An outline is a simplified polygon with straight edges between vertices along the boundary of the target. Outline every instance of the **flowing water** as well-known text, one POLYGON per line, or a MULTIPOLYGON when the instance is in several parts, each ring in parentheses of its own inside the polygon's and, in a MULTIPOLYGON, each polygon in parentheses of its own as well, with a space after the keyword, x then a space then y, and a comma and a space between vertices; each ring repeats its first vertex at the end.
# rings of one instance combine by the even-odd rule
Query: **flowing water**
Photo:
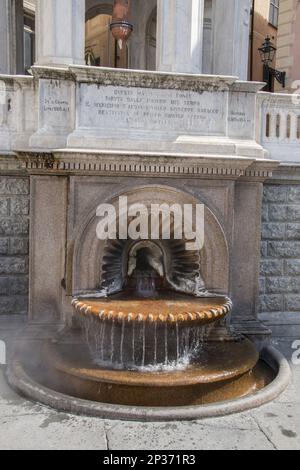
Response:
POLYGON ((196 357, 199 358, 206 337, 209 332, 210 327, 197 327, 183 326, 179 323, 170 324, 150 323, 145 321, 139 322, 132 322, 111 320, 99 321, 96 317, 88 316, 81 319, 86 342, 89 346, 91 353, 96 364, 102 367, 123 370, 161 371, 182 370, 188 367, 196 357))

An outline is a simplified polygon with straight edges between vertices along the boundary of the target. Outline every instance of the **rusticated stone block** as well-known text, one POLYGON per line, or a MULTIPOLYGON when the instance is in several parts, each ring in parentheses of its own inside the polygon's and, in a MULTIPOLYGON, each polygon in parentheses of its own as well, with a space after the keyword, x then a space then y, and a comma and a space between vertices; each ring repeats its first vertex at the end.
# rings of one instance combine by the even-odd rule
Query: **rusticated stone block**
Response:
POLYGON ((262 258, 266 258, 268 255, 268 243, 263 241, 261 244, 261 256, 262 258))
POLYGON ((0 314, 18 314, 27 312, 28 294, 28 264, 29 242, 28 238, 29 232, 29 178, 10 176, 0 176, 0 294, 1 298, 0 307, 0 314))
POLYGON ((286 238, 290 240, 300 240, 300 223, 296 224, 289 223, 286 227, 286 238))
POLYGON ((5 216, 9 215, 9 199, 0 197, 0 216, 5 216))
POLYGON ((281 260, 265 260, 261 262, 261 275, 264 276, 281 276, 283 273, 283 261, 281 260))
POLYGON ((268 243, 268 256, 275 258, 295 258, 300 257, 300 242, 284 241, 274 241, 268 243))
POLYGON ((300 205, 292 205, 287 207, 287 221, 293 222, 300 222, 300 205))
POLYGON ((285 296, 286 310, 289 311, 293 312, 298 311, 300 312, 300 294, 296 295, 287 295, 285 296))
POLYGON ((10 236, 23 235, 27 235, 29 230, 29 222, 27 218, 22 217, 18 216, 19 217, 11 218, 7 218, 0 220, 0 236, 10 236))
POLYGON ((268 222, 269 220, 268 210, 268 206, 267 204, 263 204, 262 207, 262 221, 264 222, 268 222))
POLYGON ((266 290, 266 282, 265 278, 261 277, 259 280, 259 292, 262 294, 264 294, 266 290))
POLYGON ((283 293, 283 294, 290 293, 295 293, 299 292, 300 281, 300 277, 292 277, 294 278, 288 277, 272 277, 266 279, 266 293, 276 294, 283 293))
POLYGON ((8 295, 10 287, 10 278, 8 277, 4 277, 0 276, 0 295, 8 295))
POLYGON ((26 258, 22 257, 5 257, 1 256, 0 259, 0 274, 27 274, 28 270, 28 263, 26 258))
POLYGON ((295 203, 300 203, 300 187, 299 185, 295 185, 290 187, 288 193, 288 202, 295 203))
POLYGON ((284 222, 288 220, 288 206, 282 205, 277 205, 271 204, 268 209, 268 213, 269 221, 272 222, 284 222))
POLYGON ((19 197, 15 196, 10 198, 10 205, 11 215, 28 215, 29 213, 29 199, 25 197, 19 197))
POLYGON ((261 252, 262 256, 261 269, 261 276, 263 276, 265 286, 265 290, 261 292, 260 305, 260 311, 265 312, 279 312, 300 311, 300 185, 288 185, 266 185, 264 189, 264 207, 262 218, 262 240, 261 252))
MULTIPOLYGON (((285 261, 285 274, 289 276, 300 276, 300 259, 298 260, 289 260, 285 261)), ((299 289, 300 291, 300 286, 299 289)))
POLYGON ((8 254, 9 248, 9 239, 7 238, 0 238, 0 255, 4 255, 8 254))
POLYGON ((262 236, 263 240, 281 240, 285 238, 285 224, 273 223, 264 223, 262 226, 262 236))
POLYGON ((8 176, 6 177, 1 176, 3 177, 0 177, 0 195, 28 195, 29 193, 29 179, 25 178, 13 178, 8 176))
POLYGON ((283 311, 284 305, 283 299, 283 295, 262 295, 260 298, 260 311, 263 312, 278 312, 283 311))
POLYGON ((17 314, 26 314, 28 311, 28 297, 26 296, 0 296, 0 315, 17 314))
POLYGON ((286 186, 278 185, 270 185, 264 187, 264 200, 265 202, 274 203, 282 203, 286 202, 287 198, 287 191, 288 191, 286 186))
POLYGON ((11 277, 10 280, 10 291, 9 289, 10 294, 15 295, 27 295, 28 293, 28 282, 29 284, 28 276, 19 276, 15 277, 11 277))

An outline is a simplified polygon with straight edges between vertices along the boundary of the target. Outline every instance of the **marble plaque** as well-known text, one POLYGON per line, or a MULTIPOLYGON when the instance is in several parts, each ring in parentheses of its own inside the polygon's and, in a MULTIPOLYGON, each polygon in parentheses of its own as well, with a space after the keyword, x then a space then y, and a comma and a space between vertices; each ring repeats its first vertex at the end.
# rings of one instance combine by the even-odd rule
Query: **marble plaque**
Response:
POLYGON ((228 135, 233 138, 246 139, 254 139, 254 132, 255 102, 255 94, 251 93, 237 92, 233 92, 235 93, 230 93, 229 98, 228 126, 228 135))
POLYGON ((72 127, 71 117, 73 112, 73 105, 74 101, 72 95, 72 90, 73 84, 59 80, 40 80, 40 101, 39 105, 40 109, 40 125, 46 127, 63 129, 72 127))
POLYGON ((157 131, 162 132, 173 132, 178 134, 211 135, 226 135, 226 110, 227 98, 226 93, 217 91, 211 92, 202 92, 154 89, 133 87, 129 88, 118 86, 98 86, 94 84, 81 84, 79 91, 77 115, 77 128, 109 130, 129 130, 153 132, 157 131))

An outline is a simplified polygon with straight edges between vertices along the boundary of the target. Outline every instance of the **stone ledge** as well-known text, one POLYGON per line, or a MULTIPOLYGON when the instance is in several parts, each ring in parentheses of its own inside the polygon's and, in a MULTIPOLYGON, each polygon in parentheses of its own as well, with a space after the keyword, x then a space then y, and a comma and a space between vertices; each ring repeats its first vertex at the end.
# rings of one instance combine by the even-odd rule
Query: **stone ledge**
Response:
POLYGON ((281 163, 277 169, 274 172, 270 180, 267 181, 267 184, 273 185, 278 184, 300 184, 300 162, 299 164, 293 163, 289 164, 281 163))
POLYGON ((278 166, 277 162, 262 159, 256 160, 245 157, 211 155, 144 153, 110 151, 112 152, 89 152, 70 149, 50 152, 19 152, 18 157, 24 170, 31 174, 41 174, 45 173, 58 174, 83 174, 104 175, 111 174, 130 175, 175 177, 185 175, 196 178, 207 177, 235 180, 240 178, 263 181, 271 176, 274 169, 278 166))

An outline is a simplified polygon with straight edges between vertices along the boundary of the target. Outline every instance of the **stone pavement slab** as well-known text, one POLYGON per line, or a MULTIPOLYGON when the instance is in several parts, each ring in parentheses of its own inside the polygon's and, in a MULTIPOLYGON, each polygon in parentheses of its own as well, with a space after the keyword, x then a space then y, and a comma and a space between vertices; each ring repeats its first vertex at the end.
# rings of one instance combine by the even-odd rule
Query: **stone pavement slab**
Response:
POLYGON ((172 423, 117 423, 107 431, 107 441, 110 449, 124 450, 128 449, 135 450, 162 450, 166 451, 179 450, 248 450, 252 450, 260 448, 268 450, 273 450, 274 446, 262 432, 258 428, 254 429, 240 428, 237 419, 237 424, 235 428, 228 426, 226 420, 219 419, 204 423, 200 422, 172 423))

